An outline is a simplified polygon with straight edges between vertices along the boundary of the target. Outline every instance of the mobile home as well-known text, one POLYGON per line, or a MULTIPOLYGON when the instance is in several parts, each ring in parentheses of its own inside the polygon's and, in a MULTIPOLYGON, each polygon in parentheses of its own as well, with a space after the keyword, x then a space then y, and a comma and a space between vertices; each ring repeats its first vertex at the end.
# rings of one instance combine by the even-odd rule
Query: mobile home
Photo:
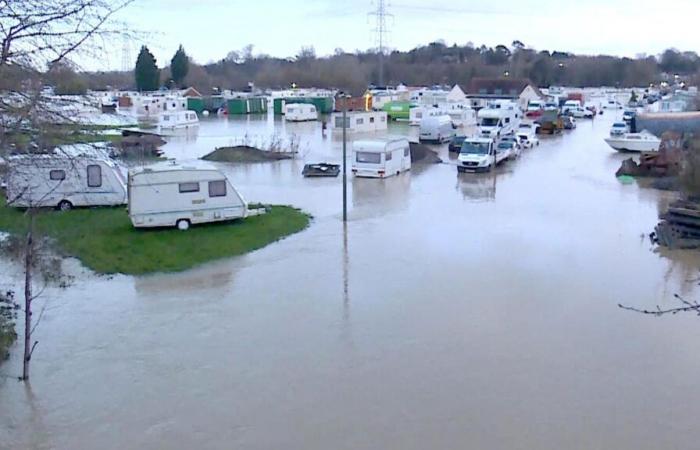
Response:
POLYGON ((192 225, 196 224, 246 218, 248 211, 246 202, 222 172, 213 167, 205 165, 193 166, 185 166, 167 163, 129 170, 128 179, 128 210, 130 219, 135 227, 171 227, 175 226, 181 230, 186 230, 192 225))
POLYGON ((394 176, 411 169, 411 161, 409 141, 405 138, 386 138, 384 139, 354 141, 352 148, 352 172, 357 177, 384 178, 394 176))
POLYGON ((432 142, 441 143, 449 141, 456 135, 455 126, 453 125, 451 117, 447 115, 438 116, 426 117, 422 119, 420 125, 419 140, 422 142, 432 142))
POLYGON ((480 134, 485 137, 494 138, 517 131, 521 118, 520 110, 516 103, 509 101, 497 101, 490 104, 485 108, 480 110, 477 115, 480 134))
MULTIPOLYGON (((388 116, 386 112, 378 111, 371 111, 361 112, 350 112, 346 113, 346 126, 348 132, 369 132, 382 131, 387 129, 388 116)), ((343 125, 343 115, 338 113, 334 115, 333 128, 342 133, 343 125)))
POLYGON ((107 158, 59 155, 23 155, 9 158, 6 196, 8 204, 18 207, 55 207, 62 210, 68 210, 74 207, 95 206, 112 206, 125 204, 127 200, 126 173, 125 169, 107 158))
POLYGON ((303 103, 291 103, 285 105, 285 120, 289 122, 316 121, 318 118, 318 113, 315 105, 303 103))

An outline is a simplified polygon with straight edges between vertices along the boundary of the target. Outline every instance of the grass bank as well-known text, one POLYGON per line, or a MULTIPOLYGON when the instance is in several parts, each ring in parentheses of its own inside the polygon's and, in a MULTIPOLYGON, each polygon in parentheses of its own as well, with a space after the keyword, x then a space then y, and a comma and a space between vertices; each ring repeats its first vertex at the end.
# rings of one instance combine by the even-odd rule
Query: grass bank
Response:
MULTIPOLYGON (((185 232, 174 229, 136 230, 131 224, 125 208, 108 208, 78 209, 66 212, 46 210, 37 215, 37 230, 54 240, 59 253, 77 258, 87 267, 100 274, 110 274, 119 273, 136 275, 160 272, 173 272, 185 270, 209 261, 244 254, 260 248, 306 228, 310 221, 310 216, 300 210, 287 206, 273 206, 267 214, 248 218, 244 220, 196 226, 185 232)), ((20 209, 6 207, 3 198, 0 202, 0 230, 15 234, 23 234, 27 218, 20 209)))

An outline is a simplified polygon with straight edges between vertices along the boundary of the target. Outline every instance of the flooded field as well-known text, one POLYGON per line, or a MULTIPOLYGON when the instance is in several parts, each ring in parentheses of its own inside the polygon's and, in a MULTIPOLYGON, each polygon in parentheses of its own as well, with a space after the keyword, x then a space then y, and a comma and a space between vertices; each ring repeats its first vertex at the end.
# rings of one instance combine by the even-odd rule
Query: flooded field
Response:
MULTIPOLYGON (((247 201, 296 205, 315 216, 310 229, 248 255, 172 275, 98 277, 81 272, 71 290, 46 292, 50 305, 37 332, 40 343, 32 362, 32 381, 29 387, 14 380, 20 368, 20 347, 0 369, 0 446, 4 449, 386 449, 587 449, 647 450, 696 448, 699 435, 695 419, 700 411, 700 319, 689 315, 655 319, 620 310, 617 303, 646 307, 672 305, 675 292, 696 299, 699 261, 692 253, 656 253, 647 238, 670 194, 619 183, 613 175, 624 156, 614 153, 602 140, 614 118, 609 113, 592 121, 579 121, 579 129, 548 139, 491 175, 458 174, 453 164, 416 167, 409 173, 386 180, 349 179, 349 223, 341 223, 341 179, 304 179, 300 175, 304 162, 341 161, 339 136, 322 137, 320 123, 288 124, 268 118, 204 119, 197 136, 174 138, 164 147, 167 157, 197 158, 220 146, 271 138, 272 131, 299 140, 300 159, 225 168, 247 201)), ((20 269, 2 261, 0 283, 5 287, 20 269)), ((392 125, 391 133, 416 135, 408 125, 392 125)), ((443 145, 436 148, 445 161, 454 161, 443 145)))

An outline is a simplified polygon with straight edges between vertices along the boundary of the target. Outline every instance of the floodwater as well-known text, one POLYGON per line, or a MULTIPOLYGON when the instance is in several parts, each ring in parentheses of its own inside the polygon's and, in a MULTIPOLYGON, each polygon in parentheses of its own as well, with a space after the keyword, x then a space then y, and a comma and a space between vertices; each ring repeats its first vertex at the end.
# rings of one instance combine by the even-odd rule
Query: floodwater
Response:
MULTIPOLYGON (((656 253, 646 237, 657 221, 658 210, 670 200, 670 194, 619 183, 613 175, 624 156, 613 153, 602 140, 613 119, 610 112, 592 122, 580 121, 578 130, 548 139, 491 175, 461 175, 449 164, 427 166, 388 180, 348 180, 349 223, 341 224, 341 179, 302 179, 303 161, 341 161, 338 136, 322 139, 319 124, 286 124, 268 119, 204 120, 198 135, 176 139, 166 146, 167 155, 184 159, 202 156, 215 146, 268 137, 273 127, 283 136, 297 135, 302 159, 226 169, 247 200, 297 205, 315 216, 309 229, 246 256, 218 261, 181 274, 103 277, 82 273, 68 291, 47 290, 49 305, 38 331, 31 386, 19 384, 20 348, 16 347, 11 360, 0 367, 0 445, 2 449, 425 449, 584 449, 649 450, 698 448, 700 402, 700 319, 691 315, 656 319, 618 309, 618 302, 641 307, 674 306, 673 293, 697 299, 698 258, 691 253, 656 253)), ((17 267, 3 261, 1 284, 16 280, 17 267)), ((392 133, 416 133, 406 125, 397 125, 392 133)))

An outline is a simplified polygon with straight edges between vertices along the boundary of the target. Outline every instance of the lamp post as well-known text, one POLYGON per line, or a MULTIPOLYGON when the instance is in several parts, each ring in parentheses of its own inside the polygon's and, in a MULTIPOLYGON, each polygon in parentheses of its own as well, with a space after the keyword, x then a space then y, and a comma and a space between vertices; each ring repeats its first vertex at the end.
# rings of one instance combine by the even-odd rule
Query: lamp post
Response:
POLYGON ((343 223, 347 222, 347 151, 347 104, 349 96, 342 93, 341 97, 343 100, 343 110, 342 147, 343 160, 342 169, 342 180, 343 214, 343 223))

